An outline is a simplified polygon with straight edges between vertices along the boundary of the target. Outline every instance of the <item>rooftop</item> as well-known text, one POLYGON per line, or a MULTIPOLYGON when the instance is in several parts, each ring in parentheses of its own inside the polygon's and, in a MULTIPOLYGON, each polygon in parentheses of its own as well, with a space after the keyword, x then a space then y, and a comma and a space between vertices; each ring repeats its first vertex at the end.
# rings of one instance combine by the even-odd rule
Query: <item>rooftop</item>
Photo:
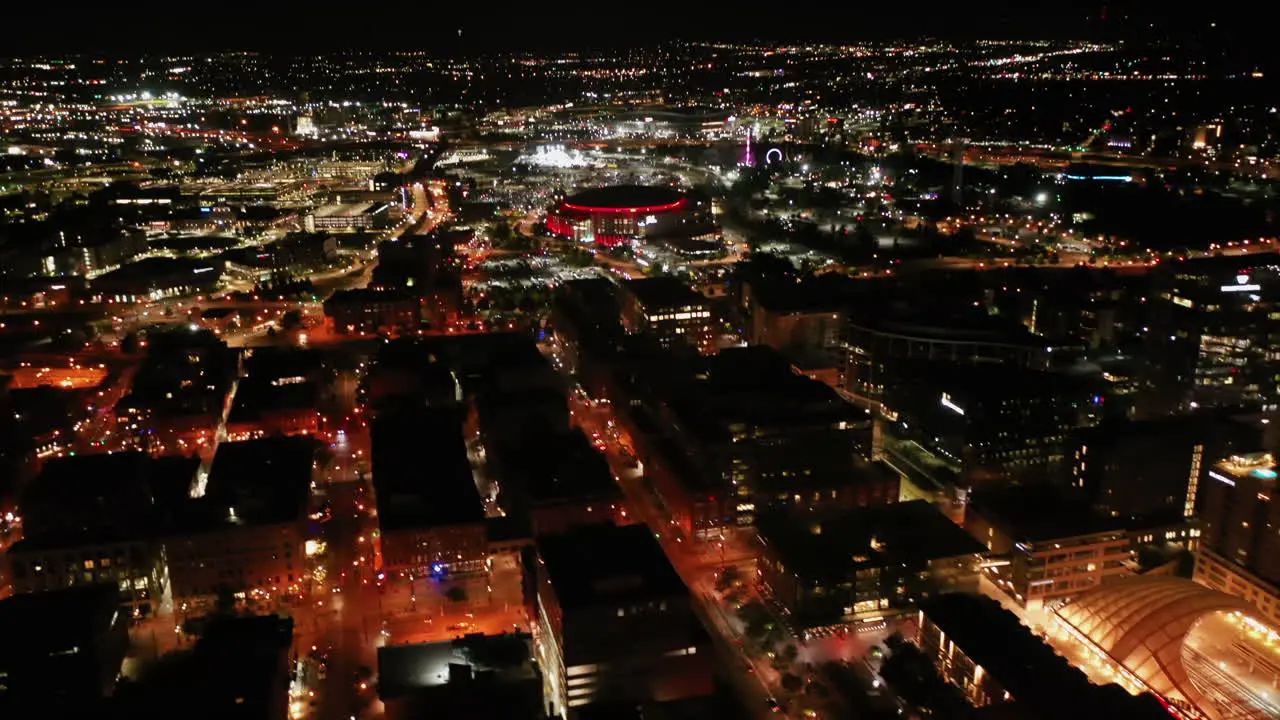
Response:
POLYGON ((1274 483, 1277 477, 1276 468, 1277 464, 1272 453, 1259 451, 1255 452, 1234 454, 1215 464, 1214 470, 1230 477, 1239 478, 1250 476, 1262 481, 1274 483))
POLYGON ((1165 271, 1180 276, 1208 276, 1239 272, 1247 272, 1254 269, 1273 268, 1280 266, 1280 254, 1271 252, 1269 253, 1253 253, 1238 255, 1220 255, 1196 258, 1177 263, 1171 263, 1160 268, 1165 271))
POLYGON ((591 330, 621 332, 620 311, 615 285, 607 279, 572 280, 563 284, 553 297, 553 322, 561 332, 566 329, 561 326, 566 319, 578 333, 586 333, 591 330))
POLYGON ((246 376, 252 377, 261 375, 271 379, 305 376, 320 372, 325 366, 324 354, 321 350, 286 347, 263 347, 254 349, 245 355, 244 370, 246 376))
POLYGON ((1088 717, 1090 708, 1105 708, 1112 713, 1123 710, 1123 717, 1169 717, 1153 697, 1136 698, 1113 685, 1102 687, 1093 685, 1082 671, 1076 668, 996 601, 985 596, 951 592, 922 601, 920 607, 926 618, 936 624, 972 662, 979 666, 1012 695, 1014 701, 1038 709, 1040 717, 1088 717))
POLYGON ((41 473, 23 494, 22 505, 25 517, 23 547, 29 549, 96 540, 142 538, 153 532, 169 507, 188 498, 199 460, 177 456, 153 459, 141 452, 68 456, 47 461, 41 473))
POLYGON ((529 499, 534 507, 565 502, 596 500, 607 502, 620 499, 621 493, 604 456, 593 447, 591 442, 581 430, 575 429, 569 433, 525 438, 525 443, 513 447, 508 450, 512 455, 508 462, 511 468, 512 482, 518 486, 510 489, 529 499))
POLYGON ((332 204, 319 207, 314 212, 315 217, 319 218, 334 217, 353 217, 372 212, 377 208, 381 207, 383 203, 365 203, 344 203, 332 204))
POLYGON ((761 544, 774 549, 788 567, 800 577, 812 580, 846 577, 851 569, 863 566, 879 567, 901 563, 918 565, 931 560, 978 554, 986 548, 925 500, 915 500, 879 506, 862 507, 818 515, 795 516, 788 513, 763 514, 757 518, 756 530, 761 544))
POLYGON ((605 604, 616 604, 683 595, 687 595, 688 590, 666 557, 651 531, 644 524, 621 527, 611 525, 597 525, 577 528, 566 534, 544 536, 537 539, 536 548, 561 607, 566 610, 605 604))
POLYGON ((1249 600, 1211 589, 1185 578, 1167 575, 1150 574, 1123 578, 1089 590, 1056 611, 1057 616, 1085 636, 1102 651, 1127 668, 1152 690, 1165 696, 1182 697, 1200 707, 1210 706, 1208 687, 1203 690, 1192 681, 1183 657, 1184 644, 1190 632, 1201 618, 1215 612, 1238 612, 1251 616, 1257 612, 1249 600))
POLYGON ((1017 322, 1004 318, 991 316, 984 311, 970 307, 924 308, 901 306, 890 306, 878 312, 861 314, 851 323, 856 327, 876 332, 944 342, 962 342, 1001 345, 1032 348, 1045 348, 1045 341, 1017 322))
POLYGON ((650 212, 677 209, 677 204, 686 201, 686 195, 680 191, 669 187, 628 185, 616 185, 589 189, 578 192, 565 199, 564 204, 568 209, 593 210, 603 211, 635 208, 637 212, 646 211, 650 212))
POLYGON ((331 305, 398 302, 416 302, 420 300, 416 295, 400 289, 353 288, 339 290, 333 293, 329 298, 324 301, 326 308, 331 305))
POLYGON ((532 658, 531 637, 523 634, 503 634, 492 636, 471 635, 457 640, 418 644, 385 646, 378 649, 379 696, 384 699, 394 698, 417 689, 442 686, 455 682, 465 682, 484 677, 501 682, 519 681, 535 678, 536 674, 532 658))
POLYGON ((128 292, 147 285, 148 281, 161 279, 170 284, 176 279, 189 278, 192 286, 215 282, 222 272, 222 263, 210 260, 158 257, 150 257, 125 265, 95 278, 92 282, 93 287, 98 290, 128 292))
POLYGON ((710 305, 708 299, 695 291, 677 278, 665 276, 623 281, 623 288, 635 297, 639 304, 647 310, 689 307, 702 307, 710 305))
POLYGON ((429 527, 483 522, 484 507, 474 480, 462 432, 462 417, 456 410, 415 408, 381 412, 372 425, 372 460, 375 491, 378 498, 380 526, 384 531, 412 527, 429 527))
POLYGON ((228 423, 244 423, 258 421, 267 411, 315 409, 319 395, 319 389, 315 383, 306 381, 285 383, 263 377, 250 376, 242 379, 238 385, 233 405, 227 419, 228 423))
POLYGON ((269 616, 225 617, 211 620, 191 652, 168 654, 144 670, 138 681, 123 686, 112 699, 111 717, 154 718, 171 717, 174 707, 184 706, 183 716, 195 720, 258 720, 287 715, 288 657, 293 634, 293 620, 269 616))
POLYGON ((6 670, 14 664, 52 657, 64 653, 74 654, 77 648, 92 648, 95 644, 94 638, 117 622, 125 622, 127 618, 119 617, 119 590, 112 584, 73 587, 32 594, 21 594, 0 600, 0 636, 6 639, 0 646, 0 670, 6 670))
POLYGON ((970 498, 969 511, 1000 527, 1017 541, 1032 543, 1124 530, 1125 518, 1108 518, 1095 511, 1083 495, 1069 493, 1050 486, 1016 486, 1006 488, 983 490, 974 493, 970 498))
POLYGON ((222 443, 215 454, 202 500, 219 516, 230 515, 226 519, 231 522, 274 523, 296 520, 305 509, 310 489, 316 449, 315 439, 307 437, 274 437, 249 441, 222 443))
POLYGON ((686 377, 672 378, 666 402, 679 414, 684 431, 705 437, 722 437, 738 432, 767 427, 795 430, 805 426, 833 427, 844 421, 846 426, 866 423, 871 419, 868 412, 847 402, 826 384, 794 372, 792 363, 779 352, 766 346, 725 349, 716 355, 696 358, 686 377))

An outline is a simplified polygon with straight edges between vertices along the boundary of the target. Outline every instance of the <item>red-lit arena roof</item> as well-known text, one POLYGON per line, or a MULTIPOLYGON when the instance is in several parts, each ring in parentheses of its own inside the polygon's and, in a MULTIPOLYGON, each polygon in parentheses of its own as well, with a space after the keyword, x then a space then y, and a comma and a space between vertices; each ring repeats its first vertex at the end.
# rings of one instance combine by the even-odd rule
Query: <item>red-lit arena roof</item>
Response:
POLYGON ((586 190, 572 195, 560 204, 561 210, 589 213, 657 213, 679 211, 690 202, 685 194, 672 188, 628 185, 619 185, 586 190))

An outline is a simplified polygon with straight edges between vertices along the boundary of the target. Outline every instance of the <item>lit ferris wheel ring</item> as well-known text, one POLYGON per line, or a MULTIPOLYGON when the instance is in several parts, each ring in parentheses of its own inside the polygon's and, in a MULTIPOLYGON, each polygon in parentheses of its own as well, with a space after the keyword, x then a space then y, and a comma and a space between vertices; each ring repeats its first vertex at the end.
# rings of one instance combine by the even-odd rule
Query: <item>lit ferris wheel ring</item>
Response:
POLYGON ((777 148, 771 148, 766 153, 765 158, 766 164, 772 164, 775 160, 775 154, 777 161, 781 162, 784 158, 782 151, 777 148))

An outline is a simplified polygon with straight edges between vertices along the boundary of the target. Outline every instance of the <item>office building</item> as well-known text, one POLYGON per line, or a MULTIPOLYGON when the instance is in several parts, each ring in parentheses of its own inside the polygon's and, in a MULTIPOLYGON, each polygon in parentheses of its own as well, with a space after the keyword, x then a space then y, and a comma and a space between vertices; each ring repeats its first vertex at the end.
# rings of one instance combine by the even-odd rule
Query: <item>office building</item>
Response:
POLYGON ((417 329, 422 322, 422 299, 405 291, 369 289, 350 289, 337 292, 324 301, 324 313, 327 320, 331 322, 334 332, 341 334, 370 334, 417 329))
POLYGON ((818 377, 834 387, 844 388, 845 352, 844 336, 848 318, 844 308, 846 300, 833 289, 829 290, 821 280, 812 280, 807 283, 787 282, 745 282, 743 288, 741 306, 748 319, 746 338, 751 345, 766 345, 779 351, 807 374, 818 377))
POLYGON ((407 409, 380 413, 372 425, 372 467, 380 533, 382 567, 411 578, 473 575, 484 572, 487 555, 485 509, 475 483, 462 434, 462 417, 456 409, 407 409))
POLYGON ((610 280, 602 279, 572 280, 562 284, 552 298, 551 319, 554 339, 567 373, 584 376, 586 387, 600 384, 590 382, 590 377, 601 373, 601 353, 624 332, 620 322, 620 306, 615 286, 610 280))
POLYGON ((129 645, 128 631, 129 616, 121 611, 114 583, 58 589, 36 595, 20 595, 0 600, 0 635, 5 639, 0 645, 0 715, 7 717, 85 717, 114 691, 129 645))
MULTIPOLYGON (((1019 605, 1036 608, 1070 599, 1095 587, 1135 572, 1134 545, 1124 519, 1100 516, 1082 498, 1065 496, 1051 487, 1029 486, 980 491, 973 495, 966 510, 965 525, 974 538, 985 545, 993 560, 984 571, 993 583, 1019 605)), ((1184 538, 1192 531, 1183 528, 1184 538)))
POLYGON ((865 460, 871 456, 871 413, 846 401, 832 387, 795 372, 790 363, 771 347, 729 348, 715 356, 672 361, 670 366, 649 365, 647 381, 634 389, 640 409, 628 404, 627 416, 649 420, 633 420, 633 430, 655 433, 670 445, 663 450, 671 467, 690 469, 702 477, 684 482, 685 486, 713 488, 712 495, 730 495, 734 502, 732 525, 750 526, 756 513, 772 507, 844 507, 892 502, 897 499, 897 477, 875 471, 865 460))
POLYGON ((563 533, 576 526, 611 522, 624 525, 630 520, 621 492, 605 457, 579 428, 565 433, 531 432, 522 442, 502 444, 488 451, 489 469, 501 487, 499 502, 507 515, 526 519, 534 536, 563 533))
POLYGON ((621 322, 628 332, 651 334, 666 348, 686 343, 705 355, 715 351, 715 334, 711 303, 704 297, 674 277, 656 277, 625 281, 620 287, 621 322))
POLYGON ((985 309, 957 306, 944 311, 889 310, 885 312, 865 313, 850 318, 846 336, 848 354, 845 381, 848 392, 869 402, 881 402, 894 367, 905 361, 983 365, 1034 370, 1045 370, 1066 364, 1074 358, 1082 348, 1072 343, 1052 344, 1032 334, 1022 325, 989 315, 985 309))
POLYGON ((1252 254, 1209 258, 1160 265, 1157 275, 1148 336, 1152 342, 1141 410, 1148 417, 1175 411, 1214 407, 1246 408, 1268 412, 1280 409, 1280 358, 1275 339, 1280 336, 1280 309, 1277 305, 1277 271, 1280 261, 1275 254, 1252 254))
POLYGON ((215 606, 220 596, 228 592, 242 599, 277 599, 296 596, 309 589, 304 549, 307 536, 307 519, 316 447, 310 437, 279 437, 221 444, 216 452, 202 494, 172 509, 166 540, 175 607, 184 616, 215 606))
POLYGON ((39 593, 82 585, 110 584, 118 589, 119 599, 129 617, 144 617, 161 611, 168 605, 171 580, 166 548, 162 539, 168 508, 173 498, 186 498, 196 478, 197 460, 178 457, 153 459, 140 452, 74 456, 50 460, 22 498, 25 537, 7 550, 14 591, 18 593, 39 593))
POLYGON ((1069 452, 1069 483, 1083 492, 1099 513, 1118 518, 1190 518, 1195 517, 1200 483, 1216 458, 1227 457, 1235 449, 1251 449, 1259 446, 1262 435, 1258 425, 1248 419, 1205 413, 1142 421, 1110 420, 1075 432, 1069 452))
POLYGON ((1025 718, 1147 718, 1154 720, 1168 717, 1168 712, 1152 694, 1134 696, 1115 684, 1097 685, 999 603, 985 596, 953 593, 921 601, 914 641, 933 663, 940 676, 960 689, 968 702, 978 708, 993 708, 990 717, 1025 718))
POLYGON ((757 518, 756 530, 760 553, 758 576, 767 592, 788 611, 792 621, 805 630, 875 621, 911 610, 920 601, 947 592, 976 592, 984 547, 926 501, 915 501, 826 513, 773 513, 757 518))
POLYGON ((947 467, 962 489, 1012 480, 1024 481, 1054 478, 1062 469, 1070 432, 1086 422, 1086 409, 1101 398, 1095 398, 1068 377, 1054 373, 1011 367, 904 361, 895 365, 884 387, 881 414, 884 419, 885 453, 906 467, 922 464, 902 455, 920 451, 933 456, 928 465, 947 467))
POLYGON ((668 700, 711 694, 716 663, 709 637, 695 613, 691 596, 648 528, 643 525, 622 527, 602 525, 579 528, 567 534, 540 537, 536 542, 537 557, 535 594, 537 651, 544 676, 544 693, 554 716, 574 719, 576 709, 598 702, 668 700))
POLYGON ((1273 454, 1268 452, 1237 453, 1217 462, 1208 470, 1201 492, 1200 516, 1204 523, 1202 545, 1237 564, 1251 569, 1262 577, 1280 581, 1280 504, 1272 501, 1277 486, 1277 465, 1273 454))
POLYGON ((293 667, 294 620, 273 615, 259 616, 216 616, 209 619, 193 648, 169 656, 158 672, 142 673, 136 682, 125 685, 111 699, 104 717, 125 717, 153 720, 172 717, 175 708, 183 707, 183 717, 225 720, 281 720, 291 715, 289 692, 293 667))
POLYGON ((1277 467, 1273 453, 1268 452, 1235 453, 1209 466, 1201 485, 1200 501, 1197 511, 1203 522, 1203 533, 1197 555, 1193 579, 1202 585, 1245 600, 1257 608, 1259 615, 1276 625, 1280 625, 1280 546, 1276 539, 1280 525, 1280 514, 1273 499, 1276 493, 1277 467))

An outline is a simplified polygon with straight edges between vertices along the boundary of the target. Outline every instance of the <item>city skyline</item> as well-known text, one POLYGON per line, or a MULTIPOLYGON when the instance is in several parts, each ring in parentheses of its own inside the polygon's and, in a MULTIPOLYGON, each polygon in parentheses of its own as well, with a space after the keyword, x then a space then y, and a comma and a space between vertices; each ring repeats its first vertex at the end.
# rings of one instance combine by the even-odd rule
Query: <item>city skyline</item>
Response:
POLYGON ((665 716, 719 720, 1078 720, 1267 720, 1280 714, 1280 118, 1261 23, 1204 9, 1170 18, 1103 4, 710 7, 626 6, 206 7, 187 15, 163 6, 32 9, 0 63, 0 638, 0 716, 222 720, 635 720, 665 716))
POLYGON ((385 5, 357 21, 367 23, 368 33, 346 34, 341 14, 312 16, 289 9, 244 5, 220 5, 218 10, 193 17, 175 13, 168 5, 136 3, 126 15, 112 7, 94 6, 81 9, 71 24, 44 7, 26 6, 21 17, 32 31, 11 38, 10 48, 21 53, 80 52, 142 54, 244 50, 294 52, 357 50, 418 50, 467 54, 509 51, 598 50, 622 45, 636 47, 672 41, 848 42, 935 37, 946 39, 1035 39, 1147 37, 1226 37, 1249 44, 1264 37, 1256 25, 1235 15, 1216 13, 1211 7, 1197 15, 1171 17, 1124 3, 1100 2, 1067 6, 1056 2, 1021 3, 1016 7, 996 2, 955 3, 930 0, 907 8, 890 5, 833 7, 820 3, 800 3, 758 12, 747 6, 694 7, 670 2, 651 3, 630 12, 593 3, 558 3, 544 10, 530 6, 496 13, 484 8, 452 5, 433 9, 418 24, 398 22, 421 11, 415 4, 385 5), (197 20, 202 31, 195 37, 187 33, 197 20), (614 16, 627 18, 625 23, 609 23, 614 16))

